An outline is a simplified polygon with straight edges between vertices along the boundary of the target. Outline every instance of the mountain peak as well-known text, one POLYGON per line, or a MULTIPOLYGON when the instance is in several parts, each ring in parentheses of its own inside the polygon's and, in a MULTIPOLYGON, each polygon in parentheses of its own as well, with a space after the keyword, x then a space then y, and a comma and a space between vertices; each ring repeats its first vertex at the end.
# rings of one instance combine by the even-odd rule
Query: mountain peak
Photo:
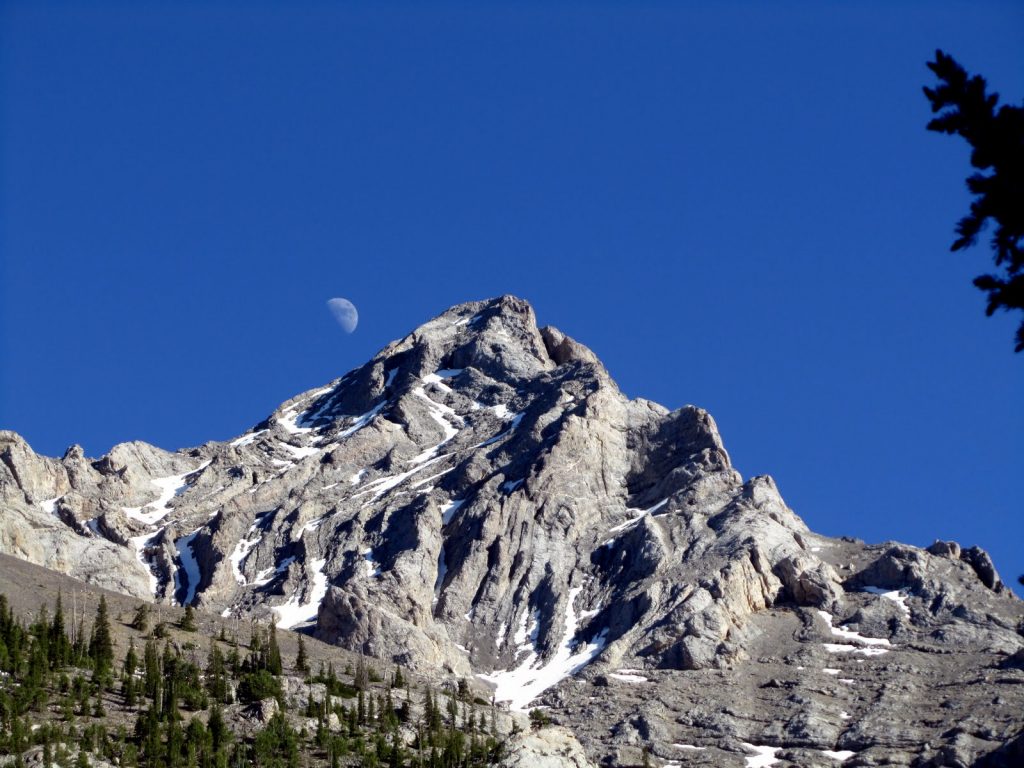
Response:
MULTIPOLYGON (((811 729, 786 690, 806 669, 839 671, 842 660, 859 660, 823 683, 846 710, 887 723, 911 716, 888 694, 894 675, 880 657, 892 651, 899 670, 916 669, 915 685, 937 690, 980 668, 987 654, 1011 655, 1020 649, 1021 603, 1006 592, 983 552, 949 544, 928 550, 817 536, 787 506, 770 476, 744 480, 732 466, 712 415, 691 405, 671 412, 649 401, 625 398, 591 350, 552 327, 538 328, 533 310, 522 298, 507 296, 455 306, 385 347, 368 362, 333 382, 290 399, 246 435, 174 454, 140 443, 125 443, 91 464, 75 453, 60 461, 37 456, 13 433, 0 434, 0 490, 6 509, 0 549, 130 594, 204 608, 225 616, 264 619, 393 663, 485 680, 497 699, 522 710, 542 702, 570 714, 589 749, 607 763, 636 763, 635 744, 654 742, 663 755, 704 728, 755 744, 750 724, 764 721, 776 741, 833 750, 839 734, 821 684, 800 695, 818 718, 811 729), (706 715, 700 702, 730 673, 742 684, 716 692, 731 715, 706 715), (966 667, 935 667, 955 649, 966 667), (624 692, 651 679, 659 682, 636 695, 624 692)), ((996 708, 1017 717, 1023 696, 1013 689, 996 708)))

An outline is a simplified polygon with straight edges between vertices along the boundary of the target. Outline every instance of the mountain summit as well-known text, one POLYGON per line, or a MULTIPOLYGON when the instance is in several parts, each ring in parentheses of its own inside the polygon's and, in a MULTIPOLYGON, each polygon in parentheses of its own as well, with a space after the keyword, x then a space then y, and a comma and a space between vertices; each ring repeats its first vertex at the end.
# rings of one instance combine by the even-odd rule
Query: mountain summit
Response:
POLYGON ((623 395, 592 351, 553 327, 539 328, 529 303, 507 296, 453 307, 330 384, 291 399, 239 438, 172 453, 139 442, 123 444, 94 461, 73 445, 60 460, 36 456, 18 434, 0 431, 0 550, 119 592, 245 618, 257 618, 420 671, 480 677, 514 710, 546 703, 577 735, 591 758, 617 764, 639 762, 641 745, 677 765, 700 758, 705 748, 789 759, 800 765, 831 764, 857 756, 858 764, 964 765, 998 749, 1020 729, 1023 605, 1002 584, 986 553, 942 541, 925 550, 891 543, 877 546, 816 535, 786 506, 770 476, 743 479, 733 467, 711 415, 691 405, 675 411, 623 395))

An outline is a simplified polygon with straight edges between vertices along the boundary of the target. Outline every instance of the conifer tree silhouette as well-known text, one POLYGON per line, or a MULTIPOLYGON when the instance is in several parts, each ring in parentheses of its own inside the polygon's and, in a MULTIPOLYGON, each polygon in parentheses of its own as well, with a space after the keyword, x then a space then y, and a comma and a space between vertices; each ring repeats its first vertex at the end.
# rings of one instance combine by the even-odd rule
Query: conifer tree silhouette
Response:
MULTIPOLYGON (((967 178, 967 187, 975 196, 968 214, 959 221, 951 250, 957 251, 973 245, 990 219, 996 225, 991 241, 996 266, 1002 268, 1003 274, 982 274, 972 282, 989 295, 985 314, 990 316, 998 309, 1024 311, 1024 106, 998 105, 999 94, 988 93, 985 79, 977 75, 972 77, 947 53, 937 49, 934 61, 926 64, 941 82, 936 88, 923 88, 933 113, 939 113, 927 125, 928 130, 962 136, 972 147, 970 162, 978 171, 967 178)), ((1015 352, 1024 351, 1024 319, 1016 332, 1015 352)))

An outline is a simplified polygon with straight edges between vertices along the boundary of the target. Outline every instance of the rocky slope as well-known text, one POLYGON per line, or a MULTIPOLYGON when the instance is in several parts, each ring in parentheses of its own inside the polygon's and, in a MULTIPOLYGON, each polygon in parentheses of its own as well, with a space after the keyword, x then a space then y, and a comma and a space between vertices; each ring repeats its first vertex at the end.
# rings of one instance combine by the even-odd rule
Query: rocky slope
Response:
POLYGON ((966 765, 1011 740, 1022 727, 1022 604, 1003 586, 984 551, 938 543, 928 551, 897 545, 871 546, 814 535, 784 503, 771 477, 744 479, 733 469, 711 415, 693 406, 674 411, 623 396, 592 351, 553 328, 539 328, 526 301, 507 297, 455 306, 328 386, 294 397, 240 438, 171 454, 140 442, 120 445, 95 462, 74 446, 59 460, 36 456, 16 433, 0 432, 0 550, 120 592, 240 616, 271 617, 284 628, 304 628, 320 639, 419 669, 478 675, 515 709, 543 701, 555 707, 553 717, 577 732, 591 759, 629 765, 646 746, 662 764, 766 765, 901 764, 966 765))

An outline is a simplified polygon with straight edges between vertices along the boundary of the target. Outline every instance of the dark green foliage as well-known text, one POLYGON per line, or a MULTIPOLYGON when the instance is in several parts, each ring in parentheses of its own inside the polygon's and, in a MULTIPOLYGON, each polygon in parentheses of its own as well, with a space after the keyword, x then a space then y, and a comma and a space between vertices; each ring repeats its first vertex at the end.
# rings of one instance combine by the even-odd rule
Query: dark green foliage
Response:
POLYGON ((190 604, 185 607, 184 613, 179 623, 179 628, 184 631, 189 632, 196 632, 197 628, 194 610, 190 604))
POLYGON ((150 610, 149 606, 145 603, 141 603, 137 608, 130 626, 137 631, 144 632, 148 631, 150 610))
POLYGON ((364 691, 369 687, 370 679, 368 667, 360 656, 354 675, 354 684, 357 689, 364 691))
MULTIPOLYGON (((928 130, 959 135, 969 143, 972 149, 970 163, 980 171, 967 178, 967 186, 974 197, 968 214, 956 226, 957 237, 950 248, 955 251, 974 245, 979 235, 990 219, 996 226, 991 240, 996 266, 1005 269, 1004 274, 979 276, 973 283, 988 294, 986 314, 991 315, 998 309, 1024 311, 1024 157, 1024 106, 998 105, 998 94, 987 92, 986 81, 980 75, 971 77, 951 56, 939 50, 928 66, 941 82, 936 88, 923 88, 934 113, 940 113, 927 124, 928 130)), ((1015 352, 1024 351, 1024 320, 1017 330, 1015 352)))
POLYGON ((270 698, 279 698, 281 694, 280 684, 277 678, 265 670, 257 670, 243 675, 238 686, 238 696, 240 701, 250 703, 270 698))
POLYGON ((530 725, 532 729, 537 730, 550 724, 550 718, 542 709, 534 709, 529 712, 530 725))
POLYGON ((353 679, 339 680, 332 664, 321 665, 320 675, 308 681, 323 683, 328 695, 323 701, 313 697, 294 715, 283 711, 282 678, 273 672, 280 660, 275 629, 255 627, 248 655, 243 661, 235 647, 226 656, 213 640, 204 666, 199 668, 189 642, 180 647, 169 641, 160 646, 152 636, 139 651, 132 639, 118 667, 119 688, 109 687, 115 661, 106 603, 101 599, 90 635, 80 628, 76 637, 69 639, 61 601, 29 622, 18 621, 5 598, 0 595, 0 710, 0 755, 14 755, 11 766, 23 766, 21 754, 34 745, 42 746, 42 767, 65 768, 100 760, 126 768, 295 768, 301 762, 310 768, 361 765, 395 768, 481 768, 501 760, 502 746, 485 727, 487 719, 470 702, 445 692, 445 707, 440 706, 429 689, 425 691, 426 716, 418 719, 410 705, 406 677, 397 668, 387 687, 372 685, 379 677, 362 661, 353 676, 364 684, 358 690, 353 679), (234 735, 223 711, 234 685, 243 704, 274 697, 282 707, 259 732, 234 735), (131 727, 108 732, 109 722, 123 723, 126 715, 135 720, 131 727), (410 745, 404 741, 400 723, 418 735, 410 745), (63 745, 81 745, 78 758, 63 745), (296 725, 311 720, 316 727, 296 729, 296 725))
POLYGON ((298 734, 290 727, 282 714, 278 712, 270 720, 265 728, 255 736, 251 753, 253 764, 265 768, 296 768, 298 764, 298 734))
POLYGON ((222 704, 228 704, 230 696, 228 681, 228 671, 222 654, 216 643, 212 642, 208 657, 206 671, 206 688, 213 701, 222 704))
POLYGON ((267 652, 266 669, 273 675, 278 676, 282 674, 283 668, 280 651, 277 640, 276 625, 271 622, 267 652))
POLYGON ((298 640, 298 646, 295 667, 296 671, 305 674, 310 673, 303 636, 299 633, 298 640))
POLYGON ((105 596, 101 595, 93 627, 89 648, 89 653, 92 658, 94 666, 94 673, 97 679, 104 680, 109 678, 114 659, 114 648, 105 596))

